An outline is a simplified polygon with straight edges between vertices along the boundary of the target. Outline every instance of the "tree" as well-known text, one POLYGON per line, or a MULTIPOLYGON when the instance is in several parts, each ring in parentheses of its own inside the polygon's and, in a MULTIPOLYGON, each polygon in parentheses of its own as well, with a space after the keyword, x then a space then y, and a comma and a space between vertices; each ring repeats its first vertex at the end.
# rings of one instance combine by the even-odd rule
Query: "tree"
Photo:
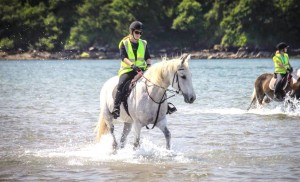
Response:
MULTIPOLYGON (((68 28, 62 29, 64 21, 64 17, 56 15, 54 10, 59 11, 59 6, 62 4, 66 4, 73 5, 66 2, 71 1, 72 0, 50 0, 38 1, 34 0, 22 1, 13 0, 11 1, 5 0, 1 2, 1 12, 3 13, 1 16, 1 29, 3 30, 1 33, 1 39, 6 41, 8 45, 13 44, 13 47, 8 47, 11 49, 19 49, 26 50, 30 49, 47 50, 60 50, 63 46, 62 39, 63 41, 63 32, 68 28)), ((69 12, 66 9, 65 12, 69 12)))
POLYGON ((245 45, 253 47, 274 47, 275 44, 280 41, 290 41, 296 43, 299 39, 299 23, 296 23, 297 19, 295 17, 300 15, 299 12, 299 7, 294 0, 286 1, 272 0, 274 1, 254 0, 240 0, 238 4, 234 8, 229 15, 225 17, 221 22, 221 26, 224 32, 221 43, 226 46, 245 46, 245 45))
POLYGON ((77 11, 79 18, 75 24, 71 29, 70 36, 66 44, 66 48, 78 48, 85 49, 92 45, 97 46, 104 46, 108 44, 115 39, 115 28, 118 28, 118 22, 114 21, 110 15, 111 7, 112 0, 85 0, 83 4, 78 7, 77 11))
POLYGON ((138 20, 144 23, 144 33, 142 38, 148 40, 150 47, 156 49, 182 49, 186 48, 195 49, 211 47, 215 44, 232 47, 246 46, 262 48, 273 48, 277 42, 285 41, 293 47, 300 46, 300 24, 298 23, 300 15, 300 8, 298 0, 272 0, 268 1, 262 0, 214 0, 210 1, 202 0, 144 0, 138 1, 122 0, 7 0, 1 0, 0 5, 0 50, 30 50, 35 49, 39 50, 56 51, 72 48, 86 49, 91 46, 103 46, 116 49, 120 40, 129 33, 128 26, 133 20, 138 20))
POLYGON ((224 29, 221 28, 220 23, 221 21, 231 13, 231 11, 236 5, 239 0, 221 0, 223 1, 217 0, 213 0, 215 1, 209 1, 207 7, 206 13, 204 14, 204 18, 205 36, 203 37, 207 47, 211 47, 215 44, 219 44, 221 41, 222 37, 224 34, 224 29))
POLYGON ((202 39, 204 31, 204 28, 203 23, 204 25, 202 10, 201 4, 195 0, 182 0, 180 4, 178 5, 176 15, 177 13, 177 17, 174 19, 172 28, 176 30, 182 31, 184 33, 185 37, 190 43, 195 44, 200 40, 202 39))
POLYGON ((1 19, 0 28, 0 50, 5 50, 14 49, 19 46, 18 45, 20 41, 22 39, 22 35, 19 33, 19 28, 22 24, 22 21, 20 15, 20 9, 22 9, 22 4, 17 0, 3 0, 1 1, 0 2, 0 15, 1 19))

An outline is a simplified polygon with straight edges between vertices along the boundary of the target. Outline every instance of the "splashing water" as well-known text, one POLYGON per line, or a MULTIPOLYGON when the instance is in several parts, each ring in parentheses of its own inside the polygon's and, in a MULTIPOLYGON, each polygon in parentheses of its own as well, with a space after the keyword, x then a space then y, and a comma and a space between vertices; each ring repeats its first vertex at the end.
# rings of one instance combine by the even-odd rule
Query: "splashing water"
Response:
POLYGON ((38 150, 27 150, 24 155, 44 158, 55 159, 65 161, 67 165, 74 166, 79 166, 84 165, 88 163, 99 162, 116 162, 137 164, 150 163, 167 163, 171 162, 180 163, 187 163, 192 162, 180 152, 177 152, 173 150, 168 150, 163 147, 158 146, 154 144, 147 139, 143 139, 140 148, 136 150, 133 149, 133 146, 128 144, 124 149, 118 149, 115 153, 112 147, 112 137, 109 135, 104 135, 99 143, 95 144, 89 144, 82 147, 68 148, 63 147, 58 149, 38 150))
POLYGON ((300 116, 300 102, 299 98, 298 100, 295 98, 293 98, 288 95, 285 99, 284 104, 284 110, 285 112, 296 116, 300 116))
POLYGON ((258 114, 261 115, 279 115, 296 116, 300 116, 300 100, 295 99, 297 98, 292 98, 289 96, 287 96, 282 104, 282 102, 281 102, 278 104, 277 102, 273 102, 269 104, 262 106, 263 107, 259 106, 257 108, 249 110, 248 113, 258 114))

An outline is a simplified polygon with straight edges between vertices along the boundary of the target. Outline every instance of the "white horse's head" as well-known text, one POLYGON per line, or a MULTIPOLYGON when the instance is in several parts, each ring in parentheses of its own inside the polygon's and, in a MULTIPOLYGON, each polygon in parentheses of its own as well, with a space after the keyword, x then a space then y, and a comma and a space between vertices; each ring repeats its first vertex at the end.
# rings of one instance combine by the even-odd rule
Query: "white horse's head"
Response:
POLYGON ((193 103, 196 98, 192 82, 191 74, 189 68, 188 62, 190 59, 190 55, 186 54, 184 54, 179 58, 170 60, 166 60, 153 65, 145 74, 146 77, 150 79, 153 83, 163 87, 167 89, 170 85, 180 93, 184 96, 184 99, 186 103, 193 103))
POLYGON ((174 61, 177 62, 177 70, 173 70, 175 71, 174 74, 172 81, 172 87, 176 89, 183 94, 185 102, 188 103, 193 103, 196 98, 196 97, 193 86, 192 81, 191 73, 190 72, 188 62, 190 59, 191 55, 185 54, 183 54, 178 61, 174 61))

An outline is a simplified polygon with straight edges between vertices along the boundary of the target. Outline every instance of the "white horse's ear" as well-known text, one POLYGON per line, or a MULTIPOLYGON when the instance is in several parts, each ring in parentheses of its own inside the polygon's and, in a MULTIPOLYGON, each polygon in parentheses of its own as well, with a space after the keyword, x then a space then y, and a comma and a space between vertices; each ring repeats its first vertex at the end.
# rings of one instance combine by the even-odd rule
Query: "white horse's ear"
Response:
POLYGON ((190 54, 186 54, 186 53, 182 55, 180 59, 182 60, 181 64, 184 64, 185 61, 189 61, 191 56, 190 54))

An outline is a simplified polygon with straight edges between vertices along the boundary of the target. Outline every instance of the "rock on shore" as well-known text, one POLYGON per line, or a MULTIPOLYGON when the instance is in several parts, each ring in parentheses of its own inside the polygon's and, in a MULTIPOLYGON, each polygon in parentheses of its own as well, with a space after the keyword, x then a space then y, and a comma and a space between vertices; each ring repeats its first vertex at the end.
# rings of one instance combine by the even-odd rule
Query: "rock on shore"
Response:
MULTIPOLYGON (((110 50, 112 51, 102 50, 96 51, 94 50, 90 51, 68 50, 57 52, 41 52, 37 51, 23 52, 0 52, 0 60, 49 60, 82 59, 118 59, 120 58, 118 50, 110 50)), ((253 51, 246 48, 240 48, 236 51, 229 51, 214 49, 207 49, 196 51, 189 51, 165 50, 153 51, 151 55, 153 59, 159 59, 166 56, 169 57, 174 57, 179 56, 183 53, 190 53, 193 59, 231 59, 254 58, 272 58, 274 52, 265 51, 261 50, 257 50, 253 51)), ((300 58, 300 49, 296 49, 289 52, 290 57, 300 58)))

